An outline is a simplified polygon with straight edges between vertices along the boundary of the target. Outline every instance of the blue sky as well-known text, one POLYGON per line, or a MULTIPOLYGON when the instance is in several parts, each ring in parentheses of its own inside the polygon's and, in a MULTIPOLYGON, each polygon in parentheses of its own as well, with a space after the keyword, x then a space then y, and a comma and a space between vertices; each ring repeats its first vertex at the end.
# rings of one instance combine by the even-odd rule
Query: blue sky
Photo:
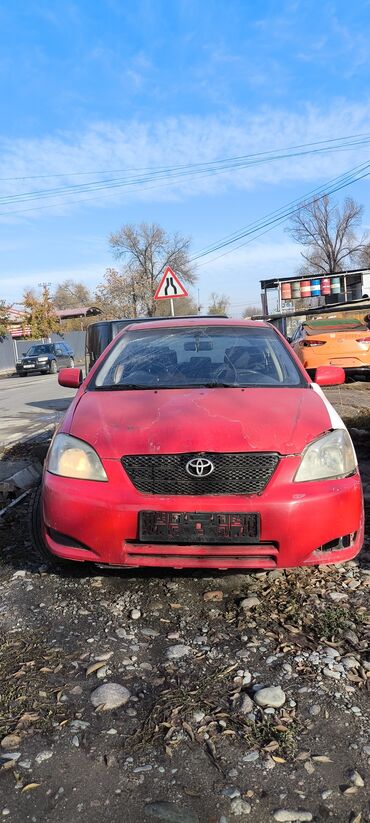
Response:
MULTIPOLYGON (((76 0, 15 0, 0 7, 0 248, 0 296, 18 303, 24 288, 45 280, 54 284, 70 276, 94 287, 112 261, 106 236, 125 222, 157 221, 167 229, 191 236, 194 253, 370 158, 370 145, 317 157, 307 155, 217 175, 177 180, 168 185, 115 188, 90 195, 57 193, 44 199, 33 192, 107 179, 109 170, 142 169, 209 161, 370 131, 369 50, 370 2, 273 2, 169 0, 76 0)), ((206 306, 211 290, 229 293, 235 314, 247 303, 258 301, 260 278, 293 273, 299 263, 299 250, 281 226, 223 257, 204 259, 198 270, 201 301, 206 306)), ((338 195, 350 194, 365 205, 364 228, 370 223, 369 182, 366 178, 338 195)))

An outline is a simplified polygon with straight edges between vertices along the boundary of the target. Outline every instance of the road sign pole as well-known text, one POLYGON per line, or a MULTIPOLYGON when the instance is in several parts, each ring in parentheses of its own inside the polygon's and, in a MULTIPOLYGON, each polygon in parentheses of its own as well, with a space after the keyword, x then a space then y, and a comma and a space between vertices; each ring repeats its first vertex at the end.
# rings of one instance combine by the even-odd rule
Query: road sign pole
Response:
POLYGON ((171 316, 175 317, 174 303, 172 298, 170 299, 171 311, 171 316))

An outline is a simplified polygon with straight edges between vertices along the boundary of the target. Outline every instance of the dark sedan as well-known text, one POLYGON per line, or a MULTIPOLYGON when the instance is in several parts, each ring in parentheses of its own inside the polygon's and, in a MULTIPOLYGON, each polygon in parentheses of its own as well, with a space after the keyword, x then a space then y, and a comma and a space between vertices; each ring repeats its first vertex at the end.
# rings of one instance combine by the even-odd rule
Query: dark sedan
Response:
POLYGON ((16 370, 19 376, 24 376, 31 373, 38 372, 42 374, 55 374, 61 368, 70 367, 74 367, 74 354, 72 349, 64 342, 59 343, 33 344, 16 364, 16 370))

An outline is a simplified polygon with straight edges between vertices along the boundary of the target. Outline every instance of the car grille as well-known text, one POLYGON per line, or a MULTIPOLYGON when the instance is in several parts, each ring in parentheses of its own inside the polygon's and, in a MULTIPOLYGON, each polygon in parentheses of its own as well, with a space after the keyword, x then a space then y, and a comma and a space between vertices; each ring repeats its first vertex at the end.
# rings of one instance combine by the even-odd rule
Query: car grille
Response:
POLYGON ((123 467, 132 483, 140 492, 158 495, 190 495, 194 496, 215 495, 241 495, 260 494, 265 488, 277 467, 279 460, 278 454, 267 452, 248 452, 244 453, 218 453, 154 455, 141 455, 123 456, 122 461, 123 467), (215 468, 211 475, 203 477, 192 477, 187 474, 186 467, 188 461, 200 457, 211 460, 215 468))

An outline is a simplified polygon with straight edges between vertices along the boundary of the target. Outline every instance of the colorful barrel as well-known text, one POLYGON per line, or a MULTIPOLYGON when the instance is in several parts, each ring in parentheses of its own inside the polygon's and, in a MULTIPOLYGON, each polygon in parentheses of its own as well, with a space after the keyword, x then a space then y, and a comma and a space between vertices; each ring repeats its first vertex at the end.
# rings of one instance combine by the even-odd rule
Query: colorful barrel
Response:
POLYGON ((287 300, 291 299, 292 295, 291 283, 282 283, 281 288, 281 295, 282 299, 287 300))
POLYGON ((336 278, 331 278, 331 293, 334 294, 339 294, 341 289, 340 284, 340 278, 338 277, 334 277, 336 278))
POLYGON ((309 280, 302 280, 300 284, 300 296, 303 298, 307 298, 311 296, 311 284, 309 280))
POLYGON ((330 278, 322 278, 321 281, 321 294, 324 295, 329 295, 331 290, 330 278))
POLYGON ((314 296, 320 296, 320 280, 318 279, 314 279, 312 280, 311 281, 311 295, 314 296))
POLYGON ((300 288, 300 283, 298 282, 293 282, 292 285, 291 289, 292 293, 292 298, 295 299, 299 299, 301 295, 300 288))

